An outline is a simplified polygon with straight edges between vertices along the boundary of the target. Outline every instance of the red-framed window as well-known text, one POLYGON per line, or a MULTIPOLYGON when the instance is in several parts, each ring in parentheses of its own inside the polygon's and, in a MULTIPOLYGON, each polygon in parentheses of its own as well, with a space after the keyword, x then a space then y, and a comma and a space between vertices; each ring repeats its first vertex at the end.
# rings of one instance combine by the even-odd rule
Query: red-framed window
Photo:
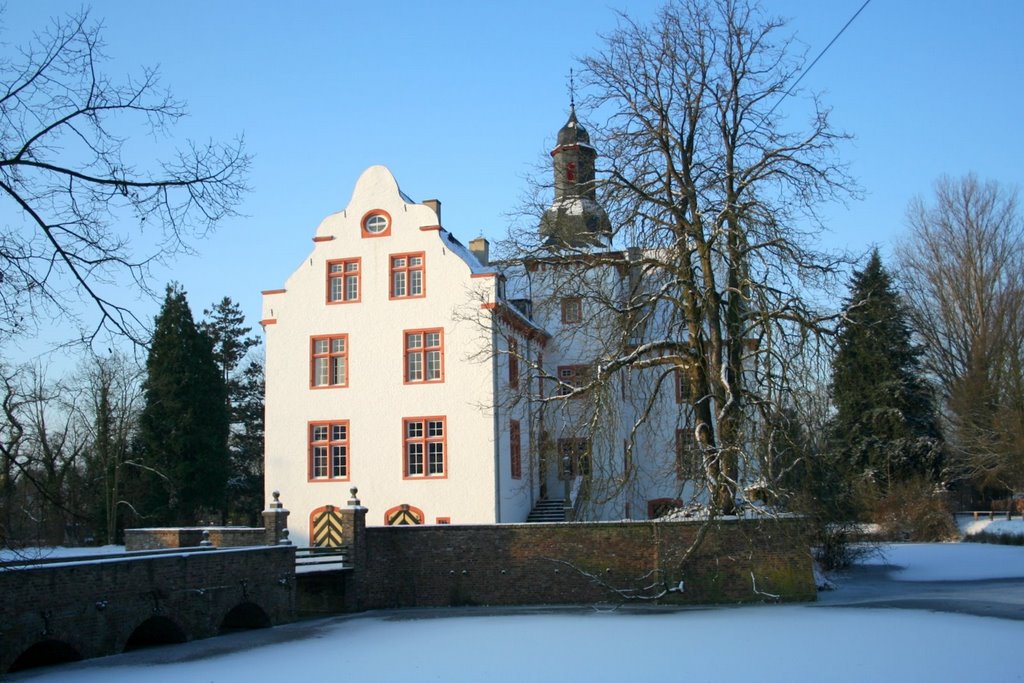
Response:
POLYGON ((676 479, 681 480, 691 480, 699 478, 703 464, 701 455, 694 437, 694 431, 691 427, 678 429, 675 433, 675 463, 676 479))
POLYGON ((508 339, 508 383, 511 388, 517 388, 519 380, 519 368, 518 345, 516 339, 508 339))
POLYGON ((511 420, 509 426, 510 450, 510 463, 511 477, 514 479, 522 479, 521 449, 521 433, 520 422, 517 420, 511 420))
POLYGON ((361 293, 361 258, 350 258, 348 259, 331 260, 327 262, 327 293, 326 297, 328 303, 355 303, 360 301, 361 293))
POLYGON ((315 388, 336 388, 347 387, 349 378, 348 365, 348 335, 344 334, 337 335, 311 337, 311 366, 310 387, 315 388))
POLYGON ((411 330, 404 331, 404 383, 425 383, 442 382, 444 378, 444 364, 443 331, 442 327, 433 329, 411 330))
POLYGON ((308 477, 309 481, 344 481, 350 478, 350 453, 349 446, 350 440, 349 421, 345 420, 327 421, 310 422, 308 426, 309 450, 309 466, 308 477))
POLYGON ((390 299, 417 298, 425 296, 425 255, 423 251, 418 253, 398 254, 390 256, 390 299))
POLYGON ((404 477, 409 478, 443 478, 447 476, 446 418, 442 416, 432 416, 428 417, 403 418, 404 477))
POLYGON ((437 517, 435 523, 439 525, 451 525, 451 517, 437 517))
POLYGON ((558 442, 558 449, 560 478, 573 478, 577 476, 589 476, 591 472, 590 461, 591 446, 588 438, 560 438, 558 442))
POLYGON ((677 403, 689 403, 692 399, 692 393, 690 376, 687 370, 680 368, 674 369, 675 381, 675 398, 677 403))
POLYGON ((582 300, 580 297, 563 297, 561 300, 561 320, 563 324, 577 324, 583 321, 582 300))
MULTIPOLYGON (((586 365, 569 365, 557 367, 557 378, 559 383, 557 393, 562 396, 571 394, 573 390, 586 384, 589 380, 590 370, 590 366, 586 365)), ((581 394, 577 394, 572 398, 578 398, 581 394)))
POLYGON ((361 220, 361 235, 365 238, 385 237, 391 235, 392 222, 390 214, 383 210, 379 209, 375 209, 365 213, 361 220))

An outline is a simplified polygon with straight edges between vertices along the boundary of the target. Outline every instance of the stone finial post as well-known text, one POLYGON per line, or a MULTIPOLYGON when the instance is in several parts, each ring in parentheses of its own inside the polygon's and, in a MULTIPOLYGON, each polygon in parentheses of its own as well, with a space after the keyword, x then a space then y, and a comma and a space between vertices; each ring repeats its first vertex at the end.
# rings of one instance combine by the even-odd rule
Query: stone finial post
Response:
POLYGON ((350 490, 350 498, 346 506, 337 510, 342 518, 342 544, 349 546, 351 555, 355 554, 357 546, 364 544, 365 528, 366 528, 365 519, 368 509, 362 506, 357 496, 358 488, 353 486, 350 490))
POLYGON ((350 490, 350 498, 346 506, 338 509, 342 522, 342 543, 349 547, 347 560, 353 567, 352 591, 346 591, 346 601, 348 609, 359 609, 361 597, 364 593, 364 583, 366 579, 367 561, 366 516, 368 509, 362 505, 357 496, 358 490, 354 485, 350 490))
POLYGON ((287 522, 289 514, 289 510, 285 509, 280 501, 280 492, 276 490, 272 492, 273 500, 268 507, 262 514, 264 522, 265 540, 265 545, 277 545, 284 536, 283 532, 288 526, 287 522))

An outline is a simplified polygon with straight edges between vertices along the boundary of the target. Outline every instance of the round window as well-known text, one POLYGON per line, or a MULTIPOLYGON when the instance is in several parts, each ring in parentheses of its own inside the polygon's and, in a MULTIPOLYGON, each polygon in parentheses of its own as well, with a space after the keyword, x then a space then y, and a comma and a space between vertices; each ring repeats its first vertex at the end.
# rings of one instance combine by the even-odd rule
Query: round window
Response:
POLYGON ((364 222, 364 228, 367 233, 372 234, 380 234, 387 230, 388 226, 388 218, 383 214, 379 213, 375 213, 368 216, 364 222))

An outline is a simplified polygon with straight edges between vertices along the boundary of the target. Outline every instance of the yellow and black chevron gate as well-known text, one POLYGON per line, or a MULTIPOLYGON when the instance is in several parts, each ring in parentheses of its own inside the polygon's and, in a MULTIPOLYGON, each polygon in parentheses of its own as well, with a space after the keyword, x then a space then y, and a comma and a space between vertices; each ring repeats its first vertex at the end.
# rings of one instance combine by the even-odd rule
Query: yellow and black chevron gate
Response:
POLYGON ((342 516, 338 508, 332 505, 327 505, 313 511, 311 515, 311 525, 312 529, 311 540, 311 545, 315 547, 340 547, 343 542, 343 523, 342 516))

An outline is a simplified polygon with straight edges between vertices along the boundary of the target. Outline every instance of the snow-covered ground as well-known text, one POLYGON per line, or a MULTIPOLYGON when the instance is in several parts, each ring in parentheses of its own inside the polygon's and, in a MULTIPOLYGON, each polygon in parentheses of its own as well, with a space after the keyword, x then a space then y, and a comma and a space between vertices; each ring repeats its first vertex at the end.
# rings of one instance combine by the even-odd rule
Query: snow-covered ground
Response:
POLYGON ((897 568, 891 573, 891 578, 898 581, 970 581, 1024 578, 1024 547, 975 543, 935 543, 931 544, 894 544, 882 546, 879 552, 864 559, 861 564, 876 565, 891 565, 897 568))
MULTIPOLYGON (((466 681, 630 681, 634 680, 797 681, 909 681, 982 680, 987 682, 1024 680, 1024 664, 1017 654, 1024 634, 1024 621, 902 609, 862 609, 815 604, 779 606, 731 607, 679 610, 628 608, 608 612, 594 609, 514 610, 459 609, 372 613, 289 625, 72 664, 49 670, 35 670, 12 676, 11 680, 177 683, 181 681, 384 681, 407 680, 466 681)), ((973 544, 888 545, 868 563, 899 566, 893 577, 903 581, 976 580, 990 578, 1024 578, 1024 548, 973 544)))
POLYGON ((11 561, 84 557, 117 554, 125 552, 125 545, 106 545, 95 547, 36 547, 13 550, 6 548, 0 548, 0 562, 11 561))
POLYGON ((997 514, 994 518, 983 517, 975 520, 972 515, 962 514, 956 516, 961 533, 965 536, 972 535, 982 532, 1005 535, 1024 535, 1024 519, 1018 516, 1008 520, 1002 515, 997 514))

